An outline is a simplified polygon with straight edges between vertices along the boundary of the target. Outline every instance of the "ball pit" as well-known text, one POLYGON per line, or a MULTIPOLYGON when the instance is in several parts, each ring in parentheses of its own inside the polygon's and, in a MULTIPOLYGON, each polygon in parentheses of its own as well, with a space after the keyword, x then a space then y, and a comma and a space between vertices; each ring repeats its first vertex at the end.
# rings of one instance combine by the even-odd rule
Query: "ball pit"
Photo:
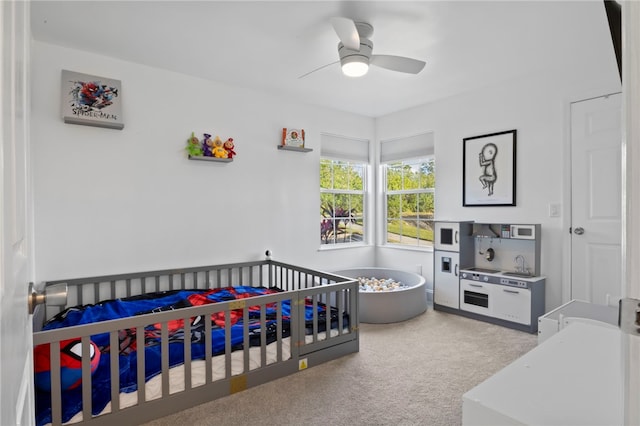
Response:
POLYGON ((360 322, 367 323, 389 323, 405 321, 422 313, 427 309, 426 282, 424 278, 417 274, 388 268, 367 267, 369 268, 353 268, 332 272, 338 275, 361 280, 361 289, 359 296, 359 302, 360 322), (392 289, 368 290, 363 290, 363 281, 366 285, 368 281, 373 282, 399 283, 401 285, 392 289))

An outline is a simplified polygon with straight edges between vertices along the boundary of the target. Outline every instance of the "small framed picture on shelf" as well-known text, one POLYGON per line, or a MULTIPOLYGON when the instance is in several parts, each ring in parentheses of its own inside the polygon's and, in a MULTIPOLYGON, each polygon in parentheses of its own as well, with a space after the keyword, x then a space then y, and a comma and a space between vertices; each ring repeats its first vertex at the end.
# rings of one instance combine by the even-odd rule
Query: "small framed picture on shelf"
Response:
POLYGON ((283 128, 282 137, 282 145, 287 146, 303 148, 305 141, 305 134, 304 129, 283 128))

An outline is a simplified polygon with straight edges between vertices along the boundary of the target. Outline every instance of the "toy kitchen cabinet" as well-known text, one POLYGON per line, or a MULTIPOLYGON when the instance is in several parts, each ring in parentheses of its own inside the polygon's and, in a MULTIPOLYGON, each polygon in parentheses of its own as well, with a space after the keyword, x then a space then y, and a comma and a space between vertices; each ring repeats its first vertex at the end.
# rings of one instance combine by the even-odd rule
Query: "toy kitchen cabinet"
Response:
POLYGON ((461 269, 471 265, 473 261, 473 240, 472 236, 473 222, 455 222, 435 221, 434 248, 434 310, 459 309, 459 279, 461 269))

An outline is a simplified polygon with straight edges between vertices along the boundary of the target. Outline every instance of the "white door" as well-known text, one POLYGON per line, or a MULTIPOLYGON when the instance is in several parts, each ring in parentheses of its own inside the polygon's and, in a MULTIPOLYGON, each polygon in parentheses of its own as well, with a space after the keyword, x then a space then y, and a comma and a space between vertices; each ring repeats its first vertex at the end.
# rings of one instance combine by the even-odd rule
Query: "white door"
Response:
POLYGON ((584 300, 599 304, 616 304, 622 293, 621 220, 621 150, 622 146, 621 125, 621 94, 610 95, 571 104, 571 123, 572 193, 571 208, 572 216, 571 259, 571 298, 584 300))
POLYGON ((29 107, 28 96, 29 42, 30 38, 29 13, 29 2, 20 0, 0 1, 0 38, 3 62, 0 71, 0 133, 2 137, 1 151, 0 196, 2 207, 0 216, 0 425, 34 425, 31 321, 27 306, 28 284, 31 277, 31 238, 29 190, 28 125, 29 107))

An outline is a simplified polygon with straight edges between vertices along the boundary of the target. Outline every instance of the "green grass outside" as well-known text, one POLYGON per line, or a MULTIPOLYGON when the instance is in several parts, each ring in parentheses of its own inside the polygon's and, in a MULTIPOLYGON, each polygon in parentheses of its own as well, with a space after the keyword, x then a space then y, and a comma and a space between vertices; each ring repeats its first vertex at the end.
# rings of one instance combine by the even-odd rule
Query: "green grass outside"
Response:
POLYGON ((399 223, 395 223, 389 224, 388 222, 387 227, 387 232, 399 235, 416 238, 427 241, 433 241, 433 230, 427 229, 421 229, 417 227, 404 223, 401 227, 399 223))

